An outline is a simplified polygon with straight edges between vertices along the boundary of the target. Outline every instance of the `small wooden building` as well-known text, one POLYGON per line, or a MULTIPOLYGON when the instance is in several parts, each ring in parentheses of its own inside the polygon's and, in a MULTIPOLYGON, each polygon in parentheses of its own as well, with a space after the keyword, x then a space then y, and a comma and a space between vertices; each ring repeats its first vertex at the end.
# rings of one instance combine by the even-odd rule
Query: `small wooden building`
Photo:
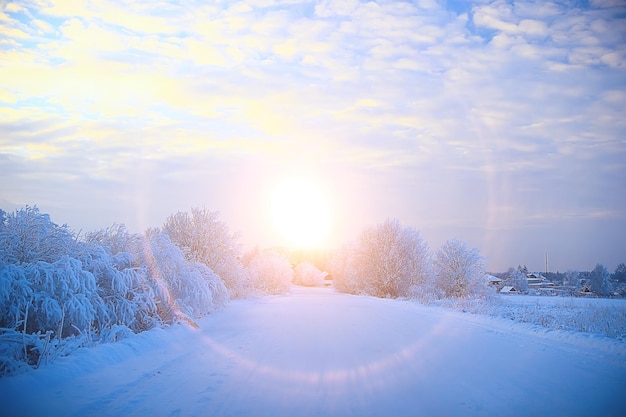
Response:
POLYGON ((518 294, 519 292, 518 290, 511 286, 504 286, 499 292, 503 294, 518 294))

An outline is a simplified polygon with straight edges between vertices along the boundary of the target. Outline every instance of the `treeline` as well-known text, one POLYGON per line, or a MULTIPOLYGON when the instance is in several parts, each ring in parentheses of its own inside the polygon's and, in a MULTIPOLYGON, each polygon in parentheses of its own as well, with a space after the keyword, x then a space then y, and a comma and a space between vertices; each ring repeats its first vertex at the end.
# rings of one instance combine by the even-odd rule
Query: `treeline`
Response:
POLYGON ((169 216, 162 228, 151 229, 142 234, 130 234, 122 224, 80 236, 64 225, 59 226, 36 207, 26 207, 8 214, 0 209, 0 375, 7 375, 48 362, 81 346, 116 340, 130 334, 176 322, 185 322, 195 326, 194 320, 223 307, 229 299, 280 293, 289 289, 294 275, 287 257, 274 252, 257 250, 243 255, 237 242, 237 238, 219 218, 217 213, 199 208, 169 216))

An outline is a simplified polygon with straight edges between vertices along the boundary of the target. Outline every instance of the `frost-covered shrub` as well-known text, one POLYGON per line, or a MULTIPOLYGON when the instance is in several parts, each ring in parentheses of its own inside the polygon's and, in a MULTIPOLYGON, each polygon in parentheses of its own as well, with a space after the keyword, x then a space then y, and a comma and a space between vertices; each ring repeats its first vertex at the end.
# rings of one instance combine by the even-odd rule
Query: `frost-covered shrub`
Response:
POLYGON ((340 291, 366 294, 382 297, 400 297, 409 296, 411 287, 427 284, 431 274, 430 258, 428 246, 417 231, 411 228, 401 226, 397 220, 389 220, 384 223, 363 232, 356 243, 343 249, 333 260, 331 273, 335 281, 335 287, 340 291))
POLYGON ((293 283, 297 285, 307 286, 312 287, 319 287, 324 286, 324 273, 312 264, 305 261, 300 263, 294 268, 293 275, 293 283))
POLYGON ((129 247, 115 246, 103 247, 94 239, 94 235, 87 235, 87 242, 82 243, 79 256, 84 268, 95 276, 98 292, 106 306, 109 316, 105 327, 126 326, 134 332, 140 332, 158 326, 160 322, 152 289, 147 278, 135 264, 135 257, 132 253, 124 251, 114 253, 110 251, 127 249, 131 250, 132 242, 136 245, 138 240, 128 240, 129 247))
POLYGON ((59 227, 36 208, 27 207, 10 214, 0 211, 0 375, 19 371, 25 365, 38 365, 82 345, 104 341, 114 341, 129 334, 142 331, 179 317, 200 317, 225 304, 228 299, 228 293, 223 283, 206 265, 187 261, 182 253, 169 239, 167 235, 151 232, 145 237, 128 233, 123 225, 115 225, 111 228, 87 234, 84 240, 79 241, 65 226, 59 227))
POLYGON ((445 297, 460 298, 482 297, 489 293, 486 282, 483 278, 485 274, 485 264, 477 249, 468 249, 464 243, 454 239, 446 241, 443 246, 436 252, 433 263, 435 272, 435 286, 442 292, 445 297))
MULTIPOLYGON (((115 223, 111 227, 87 233, 84 240, 90 243, 95 243, 102 247, 106 252, 112 255, 125 254, 132 255, 128 252, 141 241, 142 236, 138 234, 133 234, 129 233, 124 224, 119 224, 115 223)), ((119 266, 131 266, 135 260, 131 258, 126 257, 131 261, 119 266)))
POLYGON ((66 226, 59 227, 36 208, 27 207, 10 214, 0 210, 0 376, 16 372, 27 366, 39 366, 82 345, 115 340, 180 318, 188 321, 188 317, 196 318, 207 314, 224 305, 230 296, 221 279, 204 264, 187 260, 179 248, 172 243, 167 235, 154 231, 149 232, 144 236, 128 233, 123 225, 115 225, 111 228, 87 234, 84 240, 78 240, 66 226))
POLYGON ((253 293, 260 294, 280 294, 288 292, 290 288, 293 276, 293 272, 289 260, 284 256, 272 250, 256 251, 251 255, 246 257, 246 265, 250 278, 250 288, 253 293))
POLYGON ((30 334, 50 331, 61 337, 97 329, 108 322, 108 313, 102 299, 98 294, 94 276, 90 273, 82 269, 82 264, 76 259, 65 256, 53 263, 41 261, 24 265, 0 264, 0 298, 2 302, 0 321, 0 327, 16 329, 30 334))
POLYGON ((61 340, 73 336, 79 336, 83 342, 92 335, 96 335, 109 321, 109 314, 103 301, 97 291, 94 277, 90 272, 83 270, 80 260, 64 255, 54 262, 41 261, 17 265, 0 262, 0 326, 2 330, 0 337, 2 347, 0 354, 0 374, 14 372, 22 368, 15 363, 24 363, 37 366, 42 356, 58 355, 62 347, 68 345, 61 340), (16 333, 21 335, 21 349, 15 347, 16 333))
POLYGON ((41 213, 37 207, 26 207, 10 213, 2 212, 0 219, 0 260, 7 263, 20 264, 40 261, 53 262, 73 251, 75 240, 73 235, 66 225, 59 226, 52 222, 48 214, 41 213))
POLYGON ((172 322, 187 315, 193 318, 199 318, 225 305, 229 297, 228 292, 222 281, 206 265, 196 262, 188 262, 180 249, 172 243, 168 235, 156 232, 150 232, 136 249, 138 262, 152 287, 155 296, 157 308, 161 317, 167 322, 172 322))
POLYGON ((528 283, 527 274, 520 269, 516 269, 510 268, 507 272, 505 279, 505 283, 513 287, 518 291, 524 293, 528 291, 528 283))
POLYGON ((186 212, 179 212, 168 217, 163 227, 163 232, 169 235, 171 240, 181 249, 188 260, 205 264, 223 280, 232 298, 239 298, 245 296, 248 276, 243 266, 239 261, 241 251, 235 234, 231 233, 227 224, 219 220, 219 213, 209 211, 205 208, 193 208, 190 213, 186 212))
POLYGON ((343 293, 358 294, 359 292, 359 284, 355 266, 355 250, 356 245, 348 243, 344 245, 332 254, 330 264, 330 273, 333 278, 333 284, 336 290, 343 293))
POLYGON ((428 281, 419 285, 415 285, 410 288, 408 294, 408 298, 418 301, 423 304, 432 304, 443 298, 444 298, 444 293, 438 288, 434 284, 434 278, 428 281))
POLYGON ((19 327, 23 328, 25 315, 31 304, 34 296, 31 284, 26 278, 25 272, 23 267, 18 265, 8 264, 0 261, 0 328, 6 328, 15 329, 19 327))

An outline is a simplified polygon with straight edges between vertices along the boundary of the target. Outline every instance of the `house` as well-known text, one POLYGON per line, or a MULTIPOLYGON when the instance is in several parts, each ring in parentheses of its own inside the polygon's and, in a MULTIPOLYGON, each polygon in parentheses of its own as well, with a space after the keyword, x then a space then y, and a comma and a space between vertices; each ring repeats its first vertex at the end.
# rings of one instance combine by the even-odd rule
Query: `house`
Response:
POLYGON ((586 296, 594 296, 594 294, 593 292, 588 285, 585 285, 578 291, 579 295, 586 296))
POLYGON ((502 283, 502 279, 499 278, 489 274, 485 274, 484 277, 488 284, 488 285, 497 287, 502 283))
POLYGON ((504 286, 499 292, 503 294, 517 294, 520 292, 511 286, 504 286))
POLYGON ((329 287, 333 285, 333 279, 330 273, 329 273, 325 271, 322 274, 324 280, 323 282, 325 287, 329 287))
POLYGON ((527 280, 528 288, 531 289, 550 288, 554 287, 554 283, 549 281, 542 275, 538 273, 528 273, 527 276, 527 280))

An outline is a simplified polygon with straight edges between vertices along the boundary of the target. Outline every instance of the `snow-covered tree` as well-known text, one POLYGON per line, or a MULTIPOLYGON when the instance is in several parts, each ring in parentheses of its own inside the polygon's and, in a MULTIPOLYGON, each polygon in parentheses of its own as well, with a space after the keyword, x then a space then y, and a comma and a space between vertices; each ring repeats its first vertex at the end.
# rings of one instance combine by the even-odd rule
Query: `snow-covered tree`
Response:
POLYGON ((298 285, 314 287, 324 286, 324 273, 312 264, 306 261, 301 262, 294 268, 293 279, 294 284, 298 285))
POLYGON ((288 292, 290 288, 293 276, 293 272, 289 260, 283 255, 271 250, 261 251, 257 250, 245 257, 246 261, 246 267, 248 271, 250 279, 250 288, 253 293, 260 294, 279 294, 288 292))
POLYGON ((204 264, 197 262, 189 262, 179 248, 172 243, 168 235, 153 230, 148 232, 140 246, 135 249, 137 258, 142 272, 147 275, 154 294, 159 315, 167 322, 183 319, 187 316, 197 318, 204 316, 225 305, 228 299, 228 292, 222 281, 204 264))
POLYGON ((456 298, 466 298, 477 295, 484 294, 486 284, 483 278, 485 274, 485 264, 477 249, 468 249, 465 243, 455 239, 447 241, 435 254, 433 263, 436 276, 435 284, 443 293, 445 297, 456 298))
POLYGON ((565 274, 564 283, 569 286, 576 288, 580 287, 580 272, 575 270, 567 270, 565 274))
POLYGON ((144 331, 160 324, 160 319, 156 310, 155 297, 146 275, 142 273, 136 257, 132 252, 140 248, 143 240, 139 234, 130 234, 123 225, 115 225, 110 228, 86 234, 85 242, 81 244, 79 257, 85 269, 91 272, 95 277, 99 293, 107 306, 110 316, 110 322, 112 326, 126 326, 134 332, 144 331))
POLYGON ((248 278, 246 271, 239 260, 241 252, 237 237, 223 221, 219 220, 219 213, 210 211, 205 208, 194 208, 189 212, 179 212, 167 218, 163 227, 163 232, 169 235, 171 240, 182 250, 188 260, 205 264, 223 280, 232 298, 238 298, 245 295, 248 278))
POLYGON ((333 278, 333 285, 337 291, 352 294, 359 294, 361 291, 357 274, 356 259, 356 244, 352 243, 347 243, 333 253, 330 262, 330 273, 333 278))
POLYGON ((590 282, 591 290, 596 294, 604 296, 609 295, 611 291, 611 284, 609 280, 610 275, 607 269, 604 265, 598 263, 595 267, 590 274, 590 282))
POLYGON ((430 257, 428 246, 417 231, 409 227, 404 227, 396 220, 388 220, 383 223, 364 231, 357 242, 335 260, 334 267, 337 271, 331 271, 338 290, 354 293, 362 293, 382 297, 400 297, 409 295, 411 288, 425 284, 429 281, 431 272, 430 257), (343 258, 343 266, 338 263, 340 258, 343 258))
POLYGON ((66 225, 60 226, 52 222, 48 214, 41 213, 37 207, 26 206, 11 213, 4 212, 0 219, 0 261, 19 264, 41 261, 54 262, 70 252, 75 242, 74 235, 66 225))
POLYGON ((521 268, 515 269, 511 268, 507 271, 506 280, 507 285, 514 287, 517 291, 524 292, 528 291, 528 280, 526 275, 521 268))
POLYGON ((612 279, 618 282, 626 282, 626 264, 622 263, 620 263, 616 268, 613 275, 612 274, 612 279))

